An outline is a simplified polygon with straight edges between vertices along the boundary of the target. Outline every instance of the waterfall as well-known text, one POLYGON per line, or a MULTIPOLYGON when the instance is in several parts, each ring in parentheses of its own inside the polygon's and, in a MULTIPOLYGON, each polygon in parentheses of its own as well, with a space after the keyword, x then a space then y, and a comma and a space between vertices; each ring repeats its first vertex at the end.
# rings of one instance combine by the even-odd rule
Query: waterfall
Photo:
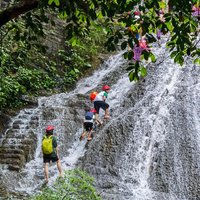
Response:
MULTIPOLYGON (((200 85, 199 78, 200 68, 195 66, 189 58, 183 67, 178 66, 169 58, 169 54, 164 47, 166 41, 162 41, 162 47, 158 48, 154 43, 154 52, 158 58, 157 62, 148 66, 148 76, 128 89, 125 93, 123 99, 117 107, 115 111, 117 114, 103 130, 99 134, 95 142, 91 144, 90 149, 86 152, 80 163, 81 166, 95 176, 96 180, 96 186, 101 193, 104 199, 127 200, 195 200, 200 199, 200 170, 199 166, 200 160, 200 150, 199 145, 200 131, 199 126, 200 116, 199 93, 200 85)), ((117 96, 118 92, 116 92, 113 96, 117 96)), ((118 85, 116 88, 122 86, 118 85)))
MULTIPOLYGON (((83 79, 78 82, 76 88, 71 92, 58 94, 48 97, 42 97, 38 99, 38 108, 25 109, 21 111, 17 116, 13 118, 10 124, 10 128, 6 132, 4 138, 0 141, 5 141, 10 144, 5 137, 11 130, 15 132, 15 137, 19 134, 24 135, 31 131, 36 135, 35 143, 37 143, 35 153, 34 159, 26 163, 25 167, 19 173, 11 172, 4 166, 2 166, 2 176, 5 181, 3 182, 11 193, 20 193, 24 196, 32 194, 40 188, 44 182, 43 163, 41 147, 42 138, 45 132, 45 128, 50 124, 56 127, 54 135, 57 135, 59 147, 61 146, 61 157, 62 169, 65 170, 74 169, 78 159, 83 156, 86 150, 85 146, 86 140, 80 142, 79 139, 83 129, 81 120, 77 120, 77 124, 74 123, 73 114, 71 121, 65 116, 70 116, 70 112, 74 112, 72 107, 68 108, 67 104, 77 98, 77 95, 85 95, 89 100, 89 92, 98 88, 100 89, 104 83, 107 84, 106 76, 115 72, 116 71, 125 71, 124 65, 126 62, 122 57, 123 51, 113 56, 103 63, 101 67, 89 77, 83 79), (13 124, 17 124, 19 133, 14 129, 13 124), (70 128, 75 127, 77 128, 70 128)), ((49 181, 49 185, 53 184, 58 176, 56 164, 52 164, 49 168, 49 173, 50 177, 49 181)), ((121 83, 127 82, 127 85, 132 86, 128 79, 127 73, 117 81, 121 83)), ((80 110, 75 114, 79 119, 83 119, 84 109, 80 104, 80 110)), ((112 104, 119 104, 120 98, 114 98, 109 102, 112 110, 112 104)), ((121 96, 127 91, 127 88, 121 87, 122 91, 121 96)), ((114 85, 113 85, 113 91, 118 88, 114 85)), ((113 92, 111 92, 109 96, 113 97, 113 92)), ((91 108, 93 106, 91 102, 90 104, 91 108)), ((116 79, 118 76, 116 72, 116 79)), ((78 108, 74 108, 75 111, 78 108)))
MULTIPOLYGON (((169 53, 165 48, 167 38, 163 38, 161 47, 154 43, 152 50, 158 58, 155 64, 142 63, 147 67, 148 76, 135 83, 130 82, 127 75, 127 61, 123 60, 122 52, 110 57, 99 69, 90 76, 79 81, 75 89, 68 93, 57 94, 52 96, 39 98, 37 107, 23 110, 11 120, 10 127, 6 132, 1 140, 1 145, 8 145, 15 144, 23 138, 27 140, 30 135, 36 140, 34 158, 27 157, 28 161, 25 166, 17 173, 8 169, 5 164, 1 166, 1 177, 2 182, 12 194, 18 193, 23 196, 38 192, 44 180, 41 146, 42 137, 45 131, 45 127, 50 124, 54 126, 60 149, 62 167, 64 171, 77 167, 81 167, 95 177, 95 185, 104 200, 200 200, 200 194, 200 113, 199 97, 200 91, 200 83, 199 79, 200 69, 191 62, 189 57, 185 65, 181 67, 175 64, 170 58, 169 53), (82 121, 84 114, 84 107, 93 106, 89 101, 89 93, 95 90, 99 91, 104 83, 111 86, 107 101, 110 106, 111 119, 105 122, 103 126, 99 126, 93 139, 86 148, 86 140, 78 141, 82 131, 82 121), (15 133, 16 139, 10 138, 9 134, 15 133)), ((49 169, 50 180, 49 185, 53 184, 58 175, 56 165, 52 164, 49 169)), ((100 118, 104 114, 101 109, 100 118)))

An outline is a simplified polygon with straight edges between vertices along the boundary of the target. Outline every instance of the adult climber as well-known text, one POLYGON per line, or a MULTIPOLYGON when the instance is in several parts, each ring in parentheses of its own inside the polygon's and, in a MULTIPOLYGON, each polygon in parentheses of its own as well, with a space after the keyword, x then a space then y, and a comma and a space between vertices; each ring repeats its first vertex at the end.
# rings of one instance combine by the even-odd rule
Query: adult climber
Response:
POLYGON ((108 119, 110 118, 109 113, 109 105, 110 104, 106 103, 107 96, 108 98, 108 93, 110 90, 110 86, 106 85, 105 84, 102 88, 102 91, 99 93, 97 95, 94 100, 94 107, 96 111, 95 117, 96 115, 96 120, 97 120, 102 123, 99 119, 99 111, 101 107, 105 112, 104 119, 108 119))
POLYGON ((42 144, 43 160, 44 164, 44 168, 45 180, 47 184, 49 179, 49 174, 48 167, 50 162, 56 162, 58 171, 59 171, 59 175, 62 176, 62 169, 60 160, 58 154, 58 147, 56 138, 53 134, 54 128, 54 126, 49 125, 51 126, 47 126, 46 131, 46 133, 44 137, 43 136, 42 144))

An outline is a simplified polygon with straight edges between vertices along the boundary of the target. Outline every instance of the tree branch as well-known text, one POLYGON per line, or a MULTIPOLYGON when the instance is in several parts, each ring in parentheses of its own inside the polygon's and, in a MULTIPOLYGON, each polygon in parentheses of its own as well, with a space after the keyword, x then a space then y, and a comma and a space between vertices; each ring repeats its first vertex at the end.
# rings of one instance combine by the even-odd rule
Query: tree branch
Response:
POLYGON ((22 14, 24 14, 29 11, 35 9, 33 8, 37 8, 39 3, 39 0, 32 0, 28 1, 26 0, 22 0, 24 1, 20 4, 18 4, 14 6, 10 7, 6 9, 1 12, 0 13, 0 27, 1 27, 11 20, 16 18, 22 14))

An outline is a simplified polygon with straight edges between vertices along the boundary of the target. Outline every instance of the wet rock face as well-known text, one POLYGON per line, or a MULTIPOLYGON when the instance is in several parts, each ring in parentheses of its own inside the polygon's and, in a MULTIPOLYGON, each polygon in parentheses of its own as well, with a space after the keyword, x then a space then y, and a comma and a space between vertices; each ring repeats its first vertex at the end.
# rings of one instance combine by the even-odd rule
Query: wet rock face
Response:
POLYGON ((0 115, 0 138, 1 138, 3 134, 8 127, 9 119, 10 121, 10 116, 6 115, 2 113, 0 115))
MULTIPOLYGON (((56 99, 56 103, 50 105, 45 105, 48 104, 48 100, 43 102, 38 108, 25 109, 21 111, 17 116, 13 118, 6 132, 2 134, 0 149, 0 167, 8 170, 9 176, 2 172, 1 176, 5 178, 1 182, 0 197, 6 196, 9 192, 16 192, 13 196, 25 195, 14 190, 16 184, 11 181, 13 176, 13 182, 17 182, 20 181, 20 176, 24 177, 23 176, 23 170, 26 163, 33 160, 35 157, 36 152, 36 148, 40 148, 38 145, 39 139, 41 135, 45 134, 45 129, 49 122, 54 123, 55 127, 55 134, 58 139, 59 150, 61 158, 69 153, 67 151, 71 144, 74 139, 75 134, 82 126, 82 120, 85 113, 85 109, 88 109, 90 105, 88 95, 74 94, 70 99, 65 97, 62 99, 62 103, 58 102, 62 97, 56 99)), ((39 170, 41 174, 34 176, 35 180, 43 178, 43 174, 42 165, 40 165, 40 170, 39 170)), ((40 152, 41 155, 41 148, 40 152)))
POLYGON ((84 157, 80 160, 79 165, 96 178, 96 186, 101 193, 104 199, 142 199, 149 200, 153 199, 157 200, 164 199, 170 200, 191 199, 200 199, 200 171, 199 164, 200 160, 199 135, 200 110, 199 99, 199 68, 193 66, 189 66, 184 69, 178 67, 174 68, 172 63, 166 60, 163 67, 151 68, 148 73, 148 77, 136 84, 132 90, 128 92, 121 104, 120 108, 114 111, 120 115, 118 117, 114 116, 98 133, 91 143, 84 157), (144 188, 148 188, 151 195, 147 196, 144 188))
POLYGON ((23 122, 21 121, 16 121, 16 123, 13 123, 13 128, 10 129, 6 134, 6 136, 1 139, 0 154, 0 164, 3 165, 7 165, 9 170, 15 170, 19 171, 25 164, 27 162, 33 159, 34 153, 36 149, 37 145, 37 138, 33 131, 27 131, 26 135, 21 134, 19 128, 20 130, 20 126, 19 124, 23 122))
POLYGON ((48 106, 44 106, 41 111, 42 112, 41 121, 44 121, 45 125, 47 121, 55 121, 57 122, 56 129, 60 129, 56 131, 56 135, 58 139, 60 155, 65 156, 71 144, 71 143, 74 139, 75 133, 82 127, 83 123, 83 118, 85 114, 85 110, 90 108, 90 103, 89 99, 87 95, 76 94, 69 99, 68 98, 63 100, 61 105, 55 106, 57 105, 48 106))
MULTIPOLYGON (((2 134, 0 150, 0 165, 7 165, 9 170, 15 170, 19 171, 25 164, 34 158, 34 156, 38 141, 38 133, 39 119, 44 122, 56 120, 60 120, 59 121, 64 131, 65 132, 59 133, 62 136, 59 138, 60 144, 59 143, 61 154, 62 156, 66 155, 67 150, 71 143, 77 130, 82 126, 82 119, 84 115, 84 109, 89 108, 88 96, 82 96, 78 94, 71 99, 66 101, 63 106, 57 107, 45 107, 33 114, 34 109, 29 109, 25 110, 10 124, 12 124, 6 132, 7 133, 2 134), (61 112, 63 117, 59 117, 61 112), (65 141, 61 146, 62 140, 65 141), (79 126, 76 125, 79 124, 79 126)), ((41 128, 45 131, 45 126, 41 128)))

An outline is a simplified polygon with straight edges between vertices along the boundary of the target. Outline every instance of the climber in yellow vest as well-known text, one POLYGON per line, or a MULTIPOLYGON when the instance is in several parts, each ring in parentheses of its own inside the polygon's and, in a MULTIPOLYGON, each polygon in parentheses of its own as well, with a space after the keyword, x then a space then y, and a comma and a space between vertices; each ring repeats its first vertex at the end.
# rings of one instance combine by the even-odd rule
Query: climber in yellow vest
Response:
POLYGON ((44 137, 43 136, 42 145, 43 159, 44 165, 44 169, 45 179, 46 183, 48 183, 49 175, 48 166, 50 162, 55 162, 57 163, 57 167, 59 172, 59 175, 62 176, 62 171, 61 164, 60 160, 58 156, 58 148, 57 141, 55 136, 53 136, 53 132, 54 128, 53 126, 48 126, 46 129, 46 133, 44 137))

